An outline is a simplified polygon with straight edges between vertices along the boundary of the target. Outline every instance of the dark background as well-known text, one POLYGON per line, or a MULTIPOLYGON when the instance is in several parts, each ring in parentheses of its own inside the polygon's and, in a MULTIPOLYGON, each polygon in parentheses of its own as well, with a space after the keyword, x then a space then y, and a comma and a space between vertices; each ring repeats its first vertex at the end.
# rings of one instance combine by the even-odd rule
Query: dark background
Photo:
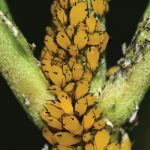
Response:
MULTIPOLYGON (((0 98, 1 102, 0 107, 0 150, 41 150, 45 142, 37 128, 33 125, 17 102, 14 96, 7 85, 5 81, 0 76, 0 98)), ((107 55, 109 66, 114 65, 116 61, 121 57, 121 45, 124 41, 129 44, 132 37, 136 28, 136 26, 141 17, 144 10, 149 0, 112 0, 110 3, 110 11, 107 17, 107 28, 112 40, 107 50, 108 51, 107 55)), ((8 0, 9 5, 16 22, 18 26, 24 34, 30 43, 34 42, 37 46, 37 50, 34 55, 39 56, 39 52, 43 45, 43 40, 45 32, 45 26, 49 24, 50 20, 49 6, 52 0, 42 0, 44 1, 36 0, 8 0)), ((150 120, 149 116, 150 112, 150 89, 142 103, 139 113, 139 126, 135 128, 131 135, 134 145, 134 150, 150 150, 150 141, 149 143, 150 136, 150 120)))

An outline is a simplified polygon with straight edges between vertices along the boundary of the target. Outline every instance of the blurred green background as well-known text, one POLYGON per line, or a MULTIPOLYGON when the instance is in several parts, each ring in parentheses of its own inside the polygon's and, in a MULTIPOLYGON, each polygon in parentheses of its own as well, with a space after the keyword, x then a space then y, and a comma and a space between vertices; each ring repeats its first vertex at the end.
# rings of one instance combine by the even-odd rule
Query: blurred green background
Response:
MULTIPOLYGON (((17 102, 14 96, 10 90, 6 83, 0 75, 0 92, 1 90, 0 99, 1 100, 0 107, 0 115, 1 119, 0 128, 0 149, 3 150, 41 150, 41 149, 46 141, 43 139, 38 130, 27 117, 22 109, 17 102)), ((137 24, 141 17, 148 2, 148 0, 123 0, 125 1, 117 0, 112 0, 110 3, 110 11, 107 15, 107 30, 111 37, 111 41, 108 47, 107 52, 108 67, 114 65, 118 59, 122 56, 121 51, 121 44, 125 42, 129 44, 132 37, 136 28, 137 24)), ((43 45, 43 40, 45 33, 45 26, 50 23, 50 19, 49 6, 52 1, 50 0, 39 1, 35 0, 28 0, 24 1, 16 0, 8 0, 8 3, 16 21, 19 27, 26 37, 30 44, 34 42, 37 46, 37 50, 35 52, 36 57, 39 57, 40 51, 43 45)), ((149 119, 150 111, 150 89, 145 97, 144 101, 142 102, 138 116, 139 120, 139 125, 130 133, 133 141, 133 150, 150 150, 150 117, 149 119)))

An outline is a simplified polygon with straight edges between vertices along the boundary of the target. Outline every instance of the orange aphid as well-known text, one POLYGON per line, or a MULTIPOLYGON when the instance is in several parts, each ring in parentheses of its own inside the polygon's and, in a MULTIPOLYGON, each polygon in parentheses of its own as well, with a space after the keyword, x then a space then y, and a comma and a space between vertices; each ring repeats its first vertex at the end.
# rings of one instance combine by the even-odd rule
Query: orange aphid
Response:
POLYGON ((57 16, 56 15, 57 10, 60 8, 60 5, 58 1, 53 1, 53 4, 51 6, 50 11, 51 9, 51 13, 53 16, 57 16))
POLYGON ((75 83, 73 82, 71 82, 67 85, 66 86, 64 89, 64 91, 68 93, 69 92, 70 92, 74 89, 75 85, 75 83))
POLYGON ((70 132, 71 133, 75 135, 80 135, 82 133, 83 129, 82 124, 81 126, 78 120, 75 116, 71 115, 67 115, 62 117, 63 124, 63 128, 70 132))
POLYGON ((58 145, 56 150, 74 150, 74 148, 70 146, 68 146, 58 145))
POLYGON ((62 59, 58 57, 54 57, 51 62, 51 65, 55 65, 60 67, 64 64, 63 63, 62 59))
POLYGON ((82 81, 77 82, 76 91, 75 92, 75 96, 77 100, 82 97, 86 95, 88 93, 89 89, 89 85, 88 81, 84 80, 80 80, 82 81))
POLYGON ((55 95, 56 95, 60 94, 58 93, 61 92, 61 88, 59 86, 55 85, 51 85, 50 88, 50 92, 55 95))
POLYGON ((68 0, 60 0, 60 4, 63 9, 67 9, 68 7, 68 0))
POLYGON ((46 34, 44 41, 45 45, 49 51, 54 52, 52 53, 57 53, 58 49, 58 48, 57 44, 56 44, 51 36, 47 35, 46 34))
POLYGON ((87 35, 85 31, 78 31, 75 36, 74 39, 74 43, 76 47, 80 50, 84 48, 86 46, 88 39, 87 35))
POLYGON ((55 35, 53 29, 49 26, 47 26, 46 29, 46 33, 53 38, 54 38, 55 35))
POLYGON ((77 57, 77 56, 79 52, 76 46, 74 45, 70 45, 69 49, 67 50, 69 50, 69 54, 73 57, 77 57))
POLYGON ((58 57, 62 59, 63 61, 66 57, 66 52, 62 49, 58 49, 58 54, 57 52, 58 57))
POLYGON ((86 99, 89 107, 90 106, 91 106, 95 104, 96 103, 96 99, 97 99, 95 95, 93 94, 88 94, 86 97, 86 99))
POLYGON ((42 134, 43 136, 50 144, 55 145, 57 143, 56 139, 55 139, 53 134, 48 127, 44 127, 42 130, 42 134))
POLYGON ((91 143, 87 143, 85 146, 85 150, 95 150, 93 144, 91 143))
POLYGON ((92 79, 92 73, 89 69, 85 69, 83 79, 87 80, 89 83, 92 79))
POLYGON ((90 132, 83 134, 83 141, 85 142, 89 142, 93 137, 92 133, 90 132))
POLYGON ((76 58, 72 57, 71 57, 68 62, 69 67, 72 71, 73 66, 76 64, 76 58))
POLYGON ((104 37, 103 33, 96 33, 98 32, 91 34, 88 35, 89 39, 87 43, 89 45, 98 45, 102 44, 103 40, 102 38, 104 38, 104 37))
POLYGON ((86 21, 86 26, 88 27, 88 31, 89 33, 93 33, 96 27, 96 21, 95 17, 91 16, 87 18, 86 21))
POLYGON ((59 20, 58 22, 58 19, 55 17, 53 17, 53 22, 56 27, 57 27, 57 31, 60 32, 64 32, 65 34, 66 27, 61 24, 59 20))
POLYGON ((70 14, 70 24, 73 26, 77 26, 77 24, 83 22, 85 19, 87 15, 87 9, 86 11, 87 7, 87 6, 86 2, 78 2, 80 3, 76 3, 71 9, 70 14))
POLYGON ((57 142, 61 145, 65 146, 69 146, 74 145, 80 142, 81 140, 81 139, 76 137, 72 134, 68 132, 56 132, 58 133, 54 134, 54 136, 57 142))
POLYGON ((112 143, 107 146, 107 150, 120 150, 120 148, 119 144, 118 144, 114 142, 115 143, 112 143))
POLYGON ((90 110, 93 111, 95 118, 97 119, 101 116, 103 109, 99 106, 95 107, 90 110))
POLYGON ((81 31, 87 31, 87 26, 83 23, 79 23, 77 26, 77 30, 78 32, 81 31))
POLYGON ((77 3, 78 3, 79 0, 70 0, 70 3, 71 7, 75 5, 77 3))
POLYGON ((66 31, 70 39, 71 39, 74 33, 74 27, 71 25, 68 26, 66 31))
POLYGON ((71 42, 69 38, 66 34, 67 33, 62 32, 58 32, 57 37, 56 35, 56 40, 60 47, 61 47, 66 50, 67 50, 67 49, 71 44, 71 42))
POLYGON ((122 141, 121 145, 120 150, 131 150, 132 148, 132 144, 127 134, 125 134, 122 141))
POLYGON ((57 10, 57 17, 61 24, 63 24, 63 25, 67 23, 67 15, 65 13, 64 9, 60 8, 57 10))
POLYGON ((93 127, 94 129, 99 130, 100 130, 105 127, 105 123, 106 124, 104 119, 101 119, 99 120, 95 122, 94 121, 93 127))

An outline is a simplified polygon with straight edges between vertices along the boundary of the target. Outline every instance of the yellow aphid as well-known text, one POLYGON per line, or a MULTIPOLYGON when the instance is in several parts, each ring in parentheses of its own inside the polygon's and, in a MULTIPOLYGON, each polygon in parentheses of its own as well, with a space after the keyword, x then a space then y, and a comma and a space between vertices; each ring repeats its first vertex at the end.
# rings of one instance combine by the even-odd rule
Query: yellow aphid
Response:
POLYGON ((89 85, 88 81, 84 80, 82 80, 78 82, 76 87, 75 96, 77 100, 87 94, 89 90, 89 85))
POLYGON ((64 32, 65 34, 66 27, 61 24, 59 20, 58 22, 58 19, 55 17, 53 17, 53 22, 56 27, 57 27, 57 31, 60 32, 64 32))
POLYGON ((57 10, 57 17, 61 24, 63 24, 63 25, 67 23, 67 15, 65 13, 64 9, 60 8, 57 10))
POLYGON ((57 1, 53 1, 53 5, 52 3, 50 10, 51 8, 51 13, 53 16, 57 16, 56 15, 57 10, 60 8, 60 3, 57 1))
POLYGON ((91 71, 95 71, 95 70, 98 65, 100 55, 99 51, 97 47, 92 46, 91 48, 87 50, 87 59, 89 66, 91 70, 91 71))
POLYGON ((69 146, 58 145, 57 148, 57 150, 74 150, 73 147, 69 146))
POLYGON ((57 100, 50 100, 50 101, 52 104, 53 105, 61 109, 61 105, 59 101, 57 100))
POLYGON ((67 9, 68 7, 68 0, 60 0, 60 4, 63 9, 67 9))
POLYGON ((93 144, 91 143, 87 143, 85 146, 85 150, 95 150, 93 144))
POLYGON ((65 76, 65 78, 66 82, 70 82, 72 79, 72 72, 70 70, 68 65, 63 65, 63 73, 65 76))
POLYGON ((95 104, 96 103, 96 99, 97 99, 95 95, 93 94, 88 94, 86 97, 86 99, 89 107, 90 106, 91 106, 95 104))
POLYGON ((84 115, 82 122, 82 124, 85 131, 86 129, 86 131, 91 128, 95 120, 95 117, 93 112, 91 111, 88 112, 88 113, 84 115))
POLYGON ((58 49, 58 48, 57 44, 56 44, 51 36, 47 35, 46 34, 44 41, 45 45, 49 51, 54 52, 52 53, 57 53, 58 49))
POLYGON ((62 123, 57 119, 51 116, 50 116, 48 120, 46 121, 48 125, 49 126, 58 130, 62 130, 62 123))
POLYGON ((75 107, 75 111, 80 115, 78 116, 83 116, 81 115, 85 114, 85 113, 87 109, 87 105, 88 107, 86 99, 84 96, 83 98, 80 98, 77 102, 76 100, 75 107))
POLYGON ((110 68, 109 68, 106 74, 107 77, 109 77, 118 71, 120 68, 119 66, 114 66, 110 68))
POLYGON ((48 127, 44 127, 42 130, 42 134, 43 136, 50 144, 55 145, 57 142, 55 138, 54 137, 53 133, 50 131, 48 127))
POLYGON ((60 67, 53 65, 55 66, 51 66, 49 74, 50 78, 52 82, 60 87, 64 84, 65 80, 65 78, 62 72, 62 69, 60 67))
POLYGON ((73 74, 73 79, 77 81, 78 80, 82 79, 83 78, 84 70, 83 66, 79 63, 78 63, 73 66, 72 76, 73 74))
POLYGON ((78 0, 68 0, 70 1, 70 5, 71 7, 80 1, 78 0))
POLYGON ((77 26, 77 30, 78 32, 81 31, 87 31, 87 26, 83 23, 79 23, 77 26))
POLYGON ((74 33, 74 27, 71 25, 68 26, 66 31, 70 39, 71 39, 74 33))
POLYGON ((73 57, 77 57, 77 56, 79 52, 76 46, 75 45, 71 45, 68 50, 69 50, 69 54, 73 57))
POLYGON ((85 2, 78 2, 80 3, 76 3, 71 9, 70 14, 70 24, 73 26, 77 26, 77 24, 83 22, 85 19, 87 15, 87 9, 86 11, 87 7, 87 3, 85 2))
POLYGON ((101 33, 95 32, 97 33, 89 34, 88 37, 89 39, 87 43, 89 45, 98 45, 102 44, 103 40, 102 41, 102 37, 104 37, 103 33, 101 33))
POLYGON ((67 33, 59 32, 56 37, 56 40, 60 47, 61 47, 66 50, 67 50, 67 49, 71 44, 71 42, 69 38, 66 34, 67 33))
POLYGON ((49 26, 47 26, 46 29, 46 33, 53 38, 54 37, 54 33, 53 29, 49 26))
POLYGON ((64 111, 58 107, 57 107, 51 103, 47 103, 46 108, 47 106, 47 111, 48 111, 50 115, 57 119, 60 119, 64 113, 64 111))
POLYGON ((108 11, 108 5, 106 0, 92 0, 92 4, 94 11, 97 15, 102 15, 100 16, 104 15, 104 13, 108 11))
POLYGON ((74 43, 76 47, 80 50, 84 48, 86 46, 88 39, 87 35, 85 31, 78 31, 75 36, 74 39, 74 43))
POLYGON ((63 63, 62 59, 58 57, 54 57, 51 62, 51 65, 55 65, 60 67, 64 64, 63 63))
POLYGON ((83 78, 89 82, 92 80, 92 73, 89 69, 85 69, 83 78))
POLYGON ((63 61, 66 57, 66 52, 62 49, 58 49, 58 54, 57 52, 58 57, 62 59, 63 61))
POLYGON ((107 150, 120 150, 119 145, 120 144, 112 143, 107 146, 107 150))
POLYGON ((63 117, 62 118, 63 124, 63 128, 70 132, 71 133, 75 135, 80 135, 82 133, 83 129, 82 124, 81 126, 78 120, 75 116, 71 115, 67 115, 63 117))
POLYGON ((49 118, 49 114, 46 110, 42 109, 39 114, 42 119, 47 122, 49 118))
POLYGON ((70 82, 64 89, 64 91, 68 93, 69 92, 70 92, 74 89, 75 85, 75 83, 74 82, 70 82))
POLYGON ((93 136, 91 132, 87 132, 89 133, 85 133, 83 136, 83 141, 87 143, 88 142, 93 138, 93 136))
POLYGON ((121 144, 121 146, 120 150, 131 150, 132 148, 132 144, 129 138, 128 137, 127 135, 123 140, 121 144))
POLYGON ((93 127, 94 129, 99 130, 100 130, 105 127, 105 123, 106 124, 104 119, 101 119, 99 120, 95 122, 94 121, 93 127))
POLYGON ((66 92, 62 91, 58 93, 60 94, 57 95, 57 97, 59 100, 64 97, 68 97, 66 98, 69 99, 71 102, 71 99, 66 92))
POLYGON ((96 25, 96 19, 92 16, 91 16, 87 18, 86 21, 86 26, 88 27, 88 31, 89 33, 93 33, 95 29, 96 25))
POLYGON ((96 23, 95 31, 100 32, 102 32, 102 24, 98 19, 96 23))
POLYGON ((65 146, 69 146, 74 145, 80 142, 81 140, 81 139, 76 137, 72 134, 68 132, 56 132, 58 133, 54 134, 54 136, 57 142, 61 145, 65 146))
POLYGON ((96 107, 91 109, 93 112, 96 119, 98 119, 100 116, 103 110, 100 106, 98 106, 96 107))
POLYGON ((94 145, 96 150, 105 150, 110 140, 110 136, 107 130, 103 129, 102 131, 98 131, 95 136, 94 139, 94 145))
POLYGON ((71 57, 68 62, 69 67, 72 71, 73 66, 76 64, 76 58, 72 57, 71 57))
POLYGON ((101 54, 106 48, 109 40, 109 34, 108 36, 107 32, 104 32, 104 33, 100 35, 100 39, 101 43, 102 43, 100 47, 100 50, 101 54))
POLYGON ((60 94, 58 93, 61 92, 61 88, 59 86, 55 85, 51 85, 50 88, 50 92, 55 95, 56 95, 60 94))

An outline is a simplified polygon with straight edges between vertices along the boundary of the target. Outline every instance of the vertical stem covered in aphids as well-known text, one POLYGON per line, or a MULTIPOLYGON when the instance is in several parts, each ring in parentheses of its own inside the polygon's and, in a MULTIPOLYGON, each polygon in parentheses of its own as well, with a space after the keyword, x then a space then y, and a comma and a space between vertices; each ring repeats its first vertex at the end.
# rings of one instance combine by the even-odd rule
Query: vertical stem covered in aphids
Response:
POLYGON ((89 1, 69 0, 54 0, 51 6, 52 22, 51 27, 47 27, 47 34, 44 40, 45 45, 42 51, 40 60, 42 69, 46 77, 49 81, 51 85, 49 91, 55 95, 56 99, 55 101, 47 101, 47 104, 43 108, 40 113, 41 118, 46 122, 47 126, 43 130, 43 135, 50 144, 54 145, 53 149, 64 150, 82 149, 91 150, 130 150, 131 144, 127 137, 120 146, 119 141, 114 141, 112 137, 115 132, 112 127, 111 127, 106 124, 106 120, 102 114, 102 109, 96 105, 97 98, 94 94, 89 92, 91 81, 98 66, 101 57, 106 48, 109 38, 107 33, 102 26, 102 24, 97 18, 104 16, 108 9, 108 4, 106 0, 93 0, 89 1))

